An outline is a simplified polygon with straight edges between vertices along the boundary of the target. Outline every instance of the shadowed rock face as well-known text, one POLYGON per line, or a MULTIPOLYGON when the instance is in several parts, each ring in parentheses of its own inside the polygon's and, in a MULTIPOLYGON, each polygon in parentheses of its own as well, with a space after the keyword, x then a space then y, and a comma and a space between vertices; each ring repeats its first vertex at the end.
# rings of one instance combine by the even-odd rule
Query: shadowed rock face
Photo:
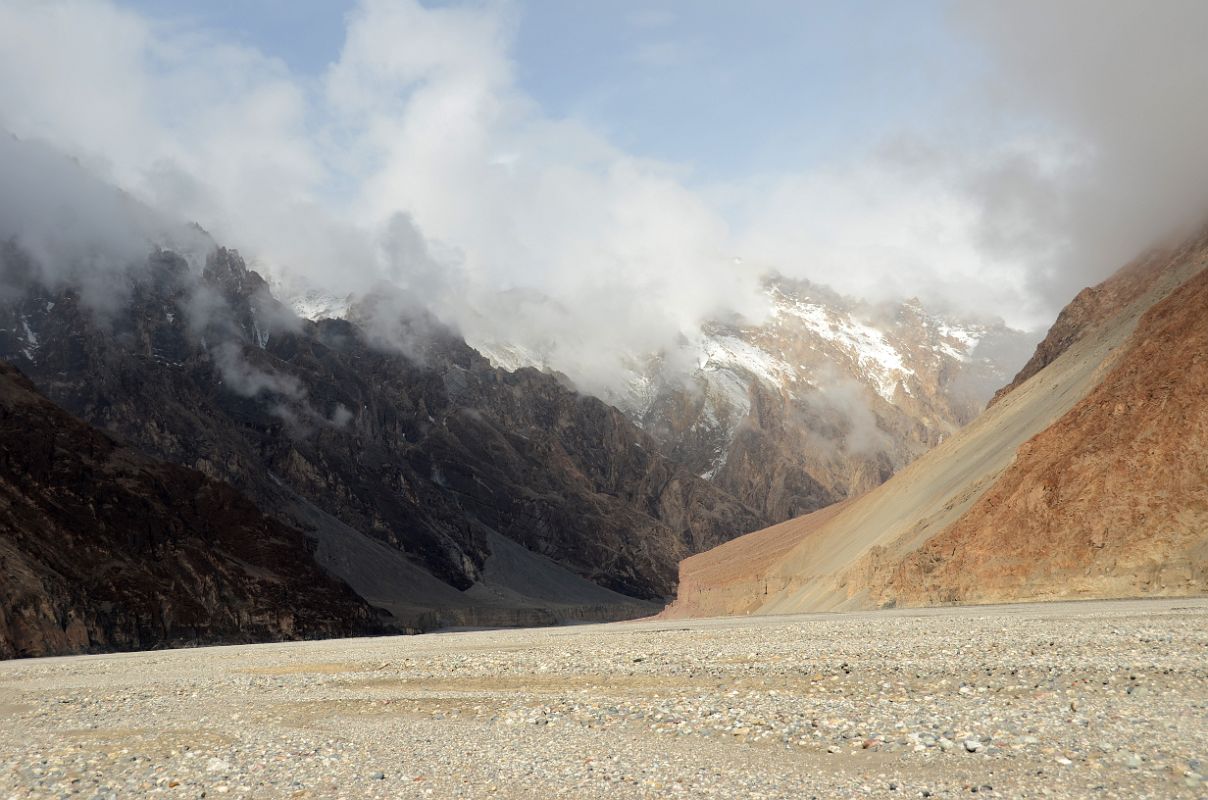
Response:
MULTIPOLYGON (((198 276, 173 254, 158 253, 115 312, 104 314, 82 304, 75 292, 29 285, 0 311, 0 354, 10 357, 55 401, 141 450, 225 480, 244 491, 266 512, 300 526, 319 542, 319 561, 408 626, 510 619, 506 609, 555 608, 553 618, 604 618, 650 612, 633 598, 656 600, 673 594, 678 560, 767 523, 764 517, 660 455, 653 441, 615 409, 531 368, 510 372, 493 368, 461 339, 420 312, 384 312, 398 306, 388 297, 345 320, 301 321, 271 298, 263 281, 232 251, 218 250, 198 276), (550 581, 570 589, 560 603, 522 595, 510 570, 561 571, 550 581), (492 560, 496 535, 520 544, 535 560, 513 569, 522 553, 492 560)), ((19 273, 20 254, 8 253, 8 273, 19 273)))
POLYGON ((187 468, 157 462, 121 445, 50 403, 12 366, 0 362, 0 658, 148 648, 174 644, 258 641, 348 635, 381 629, 372 610, 345 585, 324 573, 312 558, 312 547, 301 532, 267 517, 234 489, 187 468))
POLYGON ((876 489, 827 515, 812 515, 743 537, 681 564, 681 592, 668 614, 772 613, 948 603, 1135 596, 1181 596, 1208 593, 1208 380, 1208 240, 1200 235, 1177 248, 1155 251, 1099 286, 1082 292, 1062 314, 1029 366, 977 420, 876 489))

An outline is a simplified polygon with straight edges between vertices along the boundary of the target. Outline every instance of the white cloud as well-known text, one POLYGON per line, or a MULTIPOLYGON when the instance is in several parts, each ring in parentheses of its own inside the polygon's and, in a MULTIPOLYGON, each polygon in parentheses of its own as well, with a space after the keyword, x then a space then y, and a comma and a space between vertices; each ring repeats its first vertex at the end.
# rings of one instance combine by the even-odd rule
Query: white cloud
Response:
POLYGON ((1003 316, 1013 325, 1028 328, 1049 324, 1055 299, 1036 290, 1068 246, 1068 239, 1056 228, 1035 239, 1034 216, 1045 213, 1044 201, 1059 202, 1031 192, 1037 169, 1055 181, 1075 166, 1045 151, 1040 143, 1019 142, 977 155, 902 143, 865 157, 803 174, 784 175, 725 188, 725 200, 743 220, 737 247, 748 260, 873 301, 918 296, 937 307, 1003 316), (1025 187, 1012 187, 1011 176, 1024 180, 1025 187))
MULTIPOLYGON (((292 74, 280 60, 204 31, 152 22, 105 0, 0 0, 0 125, 25 138, 45 139, 164 213, 198 221, 221 241, 335 292, 363 291, 382 278, 398 285, 471 334, 528 345, 590 389, 617 379, 618 356, 661 347, 722 309, 761 314, 755 271, 764 265, 866 296, 913 295, 1027 323, 1042 323, 1081 284, 1101 277, 1140 248, 1178 201, 1189 206, 1205 172, 1205 157, 1192 155, 1208 130, 1200 105, 1208 63, 1193 37, 1170 30, 1170 21, 1201 12, 1172 3, 1153 18, 1100 9, 1095 29, 1080 28, 1080 16, 1025 3, 960 14, 966 33, 990 48, 1002 87, 913 136, 886 130, 884 147, 807 173, 737 178, 724 185, 694 186, 683 167, 637 158, 575 119, 552 118, 518 87, 511 50, 516 22, 507 4, 425 7, 414 0, 366 0, 352 13, 341 57, 317 83, 292 74), (1148 175, 1140 155, 1175 144, 1148 175), (1128 203, 1105 200, 1140 201, 1161 212, 1127 218, 1128 203), (1113 36, 1132 46, 1111 48, 1113 36)), ((629 24, 655 30, 675 20, 639 14, 629 24)))
POLYGON ((510 48, 513 24, 505 6, 429 9, 409 0, 366 0, 350 17, 344 51, 317 88, 290 75, 279 61, 195 31, 164 28, 107 2, 5 0, 0 6, 4 50, 0 66, 0 105, 13 111, 3 123, 20 136, 47 139, 162 211, 201 222, 217 239, 336 291, 364 290, 381 276, 424 296, 438 314, 480 335, 542 342, 551 363, 591 387, 610 380, 618 353, 657 349, 709 314, 754 298, 754 275, 735 279, 728 259, 726 224, 666 166, 632 157, 573 120, 550 119, 514 85, 510 48), (549 299, 532 320, 497 316, 496 292, 533 288, 549 299))

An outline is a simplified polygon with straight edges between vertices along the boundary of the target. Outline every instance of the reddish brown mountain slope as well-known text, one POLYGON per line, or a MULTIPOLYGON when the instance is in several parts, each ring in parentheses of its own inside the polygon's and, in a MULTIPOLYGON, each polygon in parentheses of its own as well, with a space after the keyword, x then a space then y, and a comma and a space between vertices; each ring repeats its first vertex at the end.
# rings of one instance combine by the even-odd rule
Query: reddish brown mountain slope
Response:
POLYGON ((251 641, 346 635, 375 629, 373 611, 345 585, 327 576, 314 561, 304 534, 270 519, 234 489, 193 470, 154 461, 123 446, 51 404, 16 369, 0 361, 0 658, 143 648, 168 644, 251 641))
POLYGON ((719 616, 750 613, 759 609, 780 585, 769 585, 769 575, 780 559, 821 527, 852 501, 843 501, 814 512, 735 539, 711 550, 686 559, 680 565, 680 580, 675 603, 667 608, 661 616, 673 618, 719 616), (753 582, 758 590, 750 591, 753 582))
POLYGON ((1208 239, 1202 236, 1183 246, 1150 254, 1074 301, 1037 352, 1030 377, 1023 375, 977 420, 874 490, 838 509, 826 520, 808 516, 794 523, 802 534, 788 544, 770 528, 685 561, 681 568, 684 589, 668 614, 781 613, 911 604, 1006 601, 1066 597, 1197 594, 1208 592, 1208 300, 1208 239))
POLYGON ((1192 594, 1208 591, 1208 271, 1203 271, 1144 315, 1127 349, 1104 380, 1065 416, 1021 447, 1013 464, 960 520, 908 557, 894 572, 882 594, 910 603, 1077 596, 1127 596, 1147 594, 1192 594))

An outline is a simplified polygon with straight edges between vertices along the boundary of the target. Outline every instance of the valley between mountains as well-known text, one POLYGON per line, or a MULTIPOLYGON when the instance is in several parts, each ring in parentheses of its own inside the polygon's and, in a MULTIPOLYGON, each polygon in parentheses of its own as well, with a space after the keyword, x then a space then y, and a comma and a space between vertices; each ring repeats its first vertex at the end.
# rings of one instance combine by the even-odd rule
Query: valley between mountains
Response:
POLYGON ((393 0, 206 2, 193 0, 0 0, 0 800, 550 800, 969 800, 1208 800, 1208 36, 1208 0, 1012 2, 393 0))
POLYGON ((760 325, 711 323, 683 347, 695 356, 695 371, 676 378, 656 360, 636 365, 630 393, 609 405, 498 346, 479 345, 490 359, 404 298, 368 296, 315 320, 301 318, 233 251, 215 247, 199 273, 172 251, 159 251, 129 275, 118 313, 92 305, 77 287, 49 284, 19 247, 3 250, 7 300, 0 308, 0 355, 7 359, 5 425, 42 445, 7 444, 9 508, 0 653, 12 657, 171 645, 472 626, 542 625, 650 616, 682 617, 1095 597, 1196 595, 1208 591, 1205 407, 1205 239, 1151 252, 1073 301, 1013 381, 996 365, 1020 336, 1001 327, 957 326, 911 303, 889 308, 864 307, 814 286, 767 279, 768 321, 760 325), (209 519, 231 518, 210 531, 175 515, 182 504, 209 519), (214 513, 199 497, 222 486, 214 513))
MULTIPOLYGON (((14 401, 4 412, 11 431, 47 430, 44 452, 13 444, 8 452, 14 515, 3 532, 6 603, 0 610, 0 653, 8 657, 383 631, 410 633, 452 626, 543 625, 643 617, 658 613, 677 591, 679 562, 740 536, 866 493, 965 426, 1009 377, 1028 337, 999 323, 944 317, 914 301, 874 305, 770 273, 763 281, 764 318, 710 320, 670 352, 627 356, 625 388, 590 395, 544 364, 540 352, 491 341, 470 342, 425 311, 421 299, 384 285, 362 296, 324 299, 271 282, 195 226, 174 235, 186 246, 158 248, 116 268, 103 288, 86 266, 32 254, 14 240, 0 246, 0 354, 14 401), (254 509, 279 532, 278 550, 246 556, 260 536, 231 527, 229 545, 167 513, 182 506, 200 510, 196 486, 226 486, 221 513, 254 509), (307 600, 287 587, 305 575, 321 575, 351 600, 309 623, 307 600), (111 442, 101 451, 76 451, 75 439, 111 442), (176 470, 181 482, 146 477, 154 470, 176 470), (121 477, 130 458, 147 460, 130 478, 121 477)), ((144 213, 76 165, 54 163, 125 214, 144 213)))

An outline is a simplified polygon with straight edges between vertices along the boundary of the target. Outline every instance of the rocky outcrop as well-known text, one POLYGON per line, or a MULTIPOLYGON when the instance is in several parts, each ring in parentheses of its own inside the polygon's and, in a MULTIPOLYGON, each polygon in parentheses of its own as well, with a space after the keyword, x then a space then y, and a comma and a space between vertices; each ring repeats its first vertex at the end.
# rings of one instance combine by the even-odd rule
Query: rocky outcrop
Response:
MULTIPOLYGON (((245 492, 265 511, 306 531, 317 542, 319 562, 410 628, 442 624, 636 616, 658 607, 649 603, 673 594, 678 560, 766 523, 765 518, 660 454, 656 443, 613 407, 567 388, 555 377, 529 368, 511 372, 495 368, 457 336, 402 298, 380 295, 343 320, 302 321, 274 300, 265 284, 234 252, 218 249, 199 272, 173 253, 157 253, 112 310, 86 304, 71 286, 50 288, 25 280, 22 292, 0 310, 0 355, 10 356, 54 401, 148 453, 229 482, 245 492), (544 595, 518 576, 539 574, 563 589, 558 597, 544 595), (503 541, 519 545, 519 550, 501 558, 503 541)), ((10 252, 8 272, 20 273, 20 254, 10 252)))
POLYGON ((50 403, 15 368, 0 362, 0 658, 148 648, 169 645, 256 641, 350 635, 382 629, 374 612, 344 584, 328 576, 314 561, 311 545, 301 533, 266 516, 233 488, 187 468, 157 462, 121 445, 50 403))
POLYGON ((877 488, 818 521, 810 517, 741 538, 683 563, 682 592, 668 614, 773 613, 947 603, 1208 593, 1208 503, 1203 476, 1208 473, 1208 390, 1208 317, 1208 240, 1198 236, 1183 246, 1151 254, 1072 303, 1036 355, 1034 374, 1017 384, 971 424, 877 488))

